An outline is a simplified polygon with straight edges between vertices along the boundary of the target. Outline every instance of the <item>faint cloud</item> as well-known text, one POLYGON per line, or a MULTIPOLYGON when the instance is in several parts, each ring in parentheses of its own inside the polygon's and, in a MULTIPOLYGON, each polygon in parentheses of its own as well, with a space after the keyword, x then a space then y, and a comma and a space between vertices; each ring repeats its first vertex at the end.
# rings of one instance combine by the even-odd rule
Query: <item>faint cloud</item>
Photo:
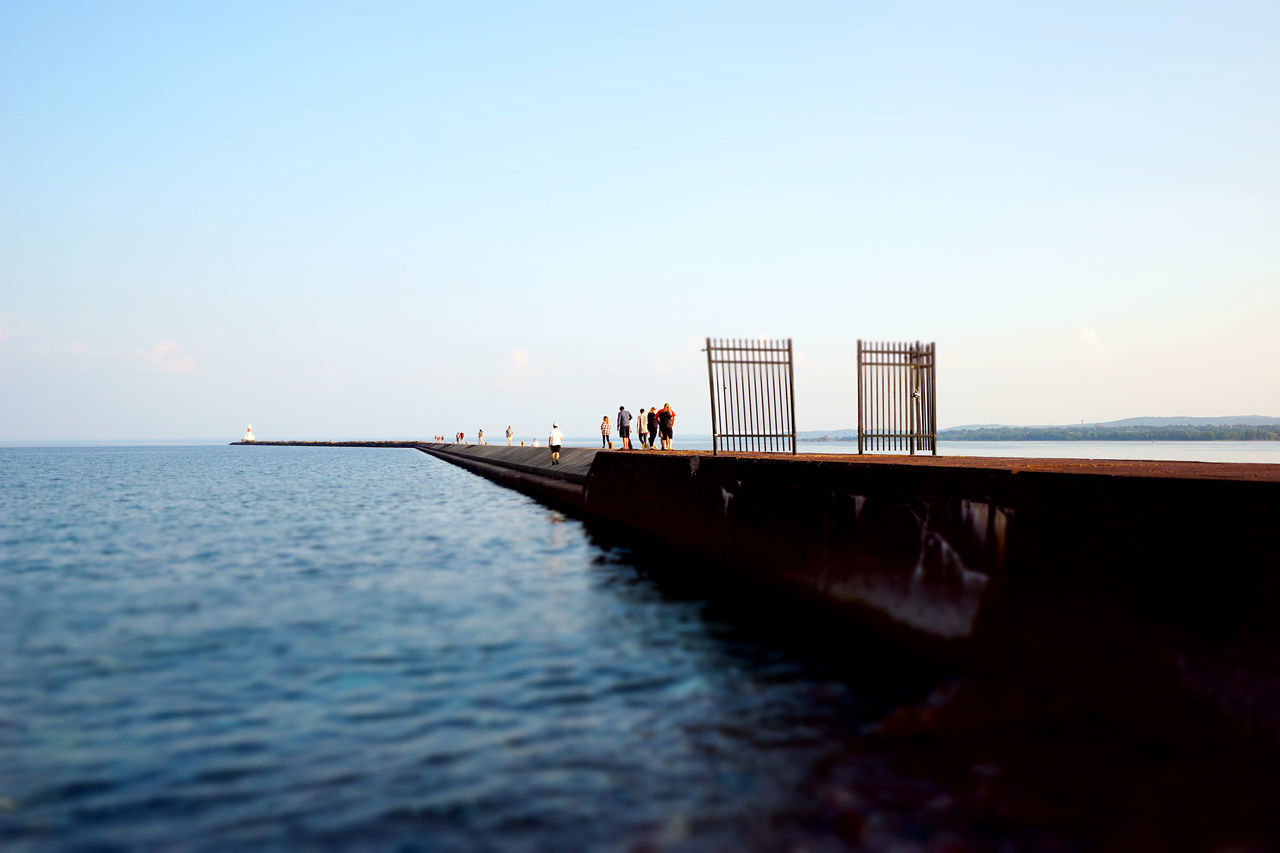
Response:
POLYGON ((156 370, 163 373, 176 375, 193 373, 195 369, 195 359, 186 353, 184 347, 174 342, 162 342, 154 345, 149 349, 140 348, 134 352, 139 357, 149 361, 156 370))
POLYGON ((705 364, 706 360, 705 347, 707 341, 703 338, 688 339, 682 347, 674 351, 659 354, 655 361, 656 372, 660 375, 668 375, 678 368, 682 372, 692 365, 705 364))
POLYGON ((523 384, 530 378, 533 367, 533 361, 529 353, 523 349, 516 349, 511 352, 509 358, 504 364, 503 383, 508 386, 515 386, 523 384))
POLYGON ((73 354, 86 356, 99 357, 105 355, 104 351, 98 348, 81 341, 76 341, 67 346, 67 351, 73 354))
POLYGON ((19 321, 17 315, 6 313, 0 313, 0 342, 5 342, 12 338, 18 326, 19 321))
POLYGON ((1112 367, 1113 359, 1110 352, 1094 330, 1085 328, 1079 331, 1077 338, 1077 348, 1080 359, 1089 367, 1100 370, 1108 370, 1112 367))

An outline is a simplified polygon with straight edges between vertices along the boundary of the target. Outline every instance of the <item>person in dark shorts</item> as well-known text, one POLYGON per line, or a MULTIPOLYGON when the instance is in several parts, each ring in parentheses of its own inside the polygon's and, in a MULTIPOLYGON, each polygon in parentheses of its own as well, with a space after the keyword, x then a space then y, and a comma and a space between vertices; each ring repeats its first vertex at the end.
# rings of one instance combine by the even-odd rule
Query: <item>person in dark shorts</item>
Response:
POLYGON ((557 423, 553 423, 553 427, 548 439, 548 443, 551 453, 552 465, 560 465, 560 453, 563 442, 563 434, 557 423))
POLYGON ((617 421, 618 435, 623 450, 628 450, 632 449, 630 437, 630 426, 633 416, 625 407, 620 405, 618 410, 617 421))
POLYGON ((662 410, 659 411, 657 416, 660 436, 663 450, 671 450, 675 413, 671 408, 669 403, 665 403, 662 410))

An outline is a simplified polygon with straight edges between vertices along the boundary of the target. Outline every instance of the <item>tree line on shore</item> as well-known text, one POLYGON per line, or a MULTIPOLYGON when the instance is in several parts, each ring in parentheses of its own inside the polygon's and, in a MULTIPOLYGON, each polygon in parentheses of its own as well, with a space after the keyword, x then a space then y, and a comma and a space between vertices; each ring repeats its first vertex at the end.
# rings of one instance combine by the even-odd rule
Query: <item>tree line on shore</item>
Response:
MULTIPOLYGON (((958 441, 1221 441, 1225 440, 1246 441, 1280 441, 1280 425, 1163 425, 1158 426, 1007 426, 940 430, 938 435, 939 440, 958 441)), ((834 435, 807 435, 798 441, 857 441, 857 432, 844 432, 834 435)))
POLYGON ((939 430, 938 438, 942 440, 964 441, 1037 440, 1060 441, 1189 441, 1206 440, 1269 441, 1280 440, 1280 426, 1228 425, 1170 425, 1166 426, 1061 426, 1001 427, 970 429, 939 430))

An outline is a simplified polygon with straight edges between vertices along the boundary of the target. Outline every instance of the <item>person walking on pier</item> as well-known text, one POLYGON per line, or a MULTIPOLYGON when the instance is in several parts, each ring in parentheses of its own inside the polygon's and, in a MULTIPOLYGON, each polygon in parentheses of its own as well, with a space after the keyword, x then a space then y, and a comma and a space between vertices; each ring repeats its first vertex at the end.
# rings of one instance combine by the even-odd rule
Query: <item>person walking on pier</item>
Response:
POLYGON ((640 446, 642 450, 647 449, 646 413, 643 406, 639 408, 639 414, 634 420, 635 425, 634 430, 636 436, 639 440, 640 446))
POLYGON ((485 440, 484 431, 483 429, 479 429, 477 433, 477 440, 478 444, 482 446, 486 444, 485 440))
POLYGON ((675 413, 671 408, 669 403, 665 403, 663 408, 658 414, 658 421, 663 450, 671 450, 675 413))
POLYGON ((508 425, 506 429, 505 434, 508 446, 512 446, 513 437, 514 433, 512 426, 508 425))
POLYGON ((563 440, 563 434, 557 423, 553 423, 552 431, 549 436, 548 443, 551 451, 552 465, 560 465, 560 453, 563 440))
POLYGON ((600 429, 602 434, 602 449, 612 449, 611 432, 611 426, 607 414, 603 419, 600 429))
POLYGON ((648 445, 649 449, 653 449, 656 443, 659 428, 658 419, 656 413, 656 407, 650 407, 649 411, 646 417, 646 423, 648 434, 648 445))
POLYGON ((623 450, 628 450, 632 449, 630 434, 630 425, 633 415, 620 404, 617 418, 618 434, 623 450))

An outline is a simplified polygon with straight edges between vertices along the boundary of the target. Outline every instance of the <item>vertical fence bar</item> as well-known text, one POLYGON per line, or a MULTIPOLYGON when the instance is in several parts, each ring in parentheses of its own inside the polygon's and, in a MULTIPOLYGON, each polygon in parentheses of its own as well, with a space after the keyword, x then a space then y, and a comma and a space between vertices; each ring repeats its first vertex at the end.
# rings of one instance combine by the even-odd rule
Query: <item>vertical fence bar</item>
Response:
POLYGON ((891 412, 889 429, 891 437, 890 446, 893 451, 901 450, 900 438, 901 404, 901 362, 899 352, 902 345, 895 341, 892 345, 892 351, 889 357, 892 364, 890 375, 891 412))
POLYGON ((773 368, 771 351, 772 339, 763 339, 764 353, 764 362, 761 368, 760 380, 761 408, 763 419, 761 448, 767 452, 773 452, 775 448, 775 442, 773 436, 776 431, 773 426, 776 420, 772 404, 772 392, 771 385, 773 368))
MULTIPOLYGON (((868 437, 871 453, 879 450, 876 438, 876 421, 879 416, 878 399, 878 386, 880 375, 878 370, 871 369, 868 373, 869 399, 868 437)), ((875 342, 872 342, 872 353, 869 353, 869 360, 873 362, 875 358, 874 354, 875 342)))
POLYGON ((913 391, 915 378, 914 368, 913 347, 908 341, 905 345, 904 368, 905 386, 904 407, 904 427, 905 443, 910 455, 915 455, 915 407, 913 391))
POLYGON ((885 341, 884 346, 884 353, 883 358, 887 368, 883 370, 884 376, 884 423, 881 431, 884 435, 884 450, 893 451, 893 356, 887 354, 891 352, 892 343, 885 341))
POLYGON ((925 379, 927 375, 925 349, 921 342, 916 341, 916 360, 919 365, 916 372, 916 386, 914 391, 917 414, 916 431, 919 437, 918 442, 918 449, 922 451, 927 450, 926 423, 925 419, 926 413, 925 379))
MULTIPOLYGON (((775 452, 776 445, 774 424, 777 420, 773 404, 773 374, 775 366, 772 362, 772 353, 767 351, 766 356, 767 363, 763 365, 761 377, 761 407, 765 417, 764 438, 762 442, 763 449, 768 452, 775 452)), ((765 339, 766 348, 772 348, 772 339, 765 339)))
POLYGON ((735 449, 733 436, 736 432, 735 416, 736 390, 734 386, 736 366, 731 361, 732 351, 728 348, 733 342, 729 339, 724 339, 723 343, 721 368, 725 396, 723 405, 724 425, 721 432, 725 435, 724 444, 727 451, 731 452, 735 449))
POLYGON ((751 432, 755 433, 755 437, 751 439, 751 450, 756 451, 760 450, 760 417, 763 413, 760 409, 760 369, 763 365, 759 361, 768 354, 760 352, 760 344, 757 338, 751 341, 751 399, 756 404, 751 409, 751 432))
POLYGON ((742 352, 741 348, 743 343, 742 339, 733 339, 736 354, 734 370, 737 399, 737 406, 735 412, 736 422, 734 432, 736 437, 734 447, 735 453, 744 449, 744 440, 742 436, 746 431, 745 420, 746 422, 745 412, 747 403, 743 381, 744 366, 741 362, 742 352))
POLYGON ((756 356, 752 348, 751 339, 744 339, 744 377, 744 415, 745 419, 743 431, 744 436, 742 450, 749 453, 754 447, 753 439, 749 436, 755 432, 754 419, 755 415, 756 401, 751 389, 752 377, 754 370, 754 361, 756 356))
MULTIPOLYGON (((881 410, 882 414, 880 426, 878 430, 881 437, 881 449, 888 450, 887 439, 886 439, 888 416, 889 386, 891 375, 888 371, 881 369, 881 410)), ((882 351, 879 357, 881 360, 885 357, 882 351)), ((881 347, 887 346, 887 343, 882 342, 881 347)))
MULTIPOLYGON (((780 452, 784 449, 783 441, 780 436, 782 426, 784 419, 785 401, 786 397, 785 376, 782 364, 773 364, 771 368, 774 398, 773 403, 774 419, 778 426, 773 440, 775 449, 780 452)), ((780 347, 780 340, 772 342, 775 347, 780 347)))
MULTIPOLYGON (((883 440, 884 399, 885 375, 885 371, 882 369, 878 371, 879 379, 877 391, 877 404, 878 421, 876 426, 877 442, 877 448, 884 451, 883 440)), ((883 357, 882 353, 877 355, 877 362, 879 362, 883 357)), ((877 344, 878 348, 883 348, 883 342, 877 344)))
POLYGON ((897 434, 895 449, 899 451, 905 449, 906 444, 902 436, 905 431, 906 415, 904 403, 906 399, 906 375, 905 360, 901 354, 905 344, 898 344, 899 352, 895 357, 897 362, 897 368, 894 372, 897 386, 895 390, 895 403, 896 415, 894 429, 897 434))
POLYGON ((731 383, 734 395, 734 404, 733 414, 734 424, 731 432, 734 437, 732 441, 732 448, 735 453, 741 450, 741 435, 743 431, 743 408, 745 404, 741 380, 742 366, 739 362, 741 357, 739 349, 740 339, 730 339, 731 352, 733 356, 730 360, 733 378, 731 383))
MULTIPOLYGON (((881 379, 880 370, 871 370, 869 377, 869 382, 871 389, 870 406, 871 404, 870 430, 871 448, 873 452, 879 450, 877 435, 878 430, 877 426, 879 415, 879 383, 881 379)), ((878 345, 873 343, 873 348, 878 345)), ((874 353, 871 359, 875 359, 874 353)))
POLYGON ((716 409, 717 401, 715 379, 713 367, 713 351, 711 338, 707 336, 706 341, 707 365, 710 397, 713 450, 713 456, 718 454, 716 409))
POLYGON ((863 407, 862 390, 863 386, 862 367, 862 352, 863 348, 862 339, 857 339, 856 386, 857 408, 857 451, 859 455, 863 455, 863 407))
POLYGON ((905 431, 908 437, 908 446, 911 454, 914 455, 916 450, 917 422, 917 398, 915 393, 917 378, 917 349, 918 343, 907 342, 906 361, 907 365, 907 386, 906 391, 907 417, 905 431))
MULTIPOLYGON (((732 435, 732 409, 731 366, 727 362, 727 339, 720 339, 719 354, 720 359, 718 380, 721 397, 721 436, 732 435)), ((731 449, 731 442, 724 438, 721 445, 727 450, 731 449)))
POLYGON ((921 366, 922 364, 920 387, 920 423, 919 428, 921 436, 921 451, 932 451, 928 428, 929 418, 929 409, 928 382, 930 370, 929 365, 931 360, 928 354, 928 346, 921 344, 921 366))
POLYGON ((915 433, 911 446, 920 451, 924 451, 924 390, 922 386, 924 378, 923 367, 923 348, 917 340, 911 351, 911 432, 915 433))
POLYGON ((794 415, 795 409, 794 364, 792 338, 786 339, 787 369, 787 375, 789 395, 789 406, 787 427, 790 434, 790 447, 792 455, 796 455, 797 451, 796 442, 796 427, 794 415))
POLYGON ((929 352, 930 367, 929 374, 930 379, 929 400, 929 428, 933 455, 936 456, 938 451, 937 442, 936 392, 936 370, 937 364, 936 343, 929 343, 929 352))

